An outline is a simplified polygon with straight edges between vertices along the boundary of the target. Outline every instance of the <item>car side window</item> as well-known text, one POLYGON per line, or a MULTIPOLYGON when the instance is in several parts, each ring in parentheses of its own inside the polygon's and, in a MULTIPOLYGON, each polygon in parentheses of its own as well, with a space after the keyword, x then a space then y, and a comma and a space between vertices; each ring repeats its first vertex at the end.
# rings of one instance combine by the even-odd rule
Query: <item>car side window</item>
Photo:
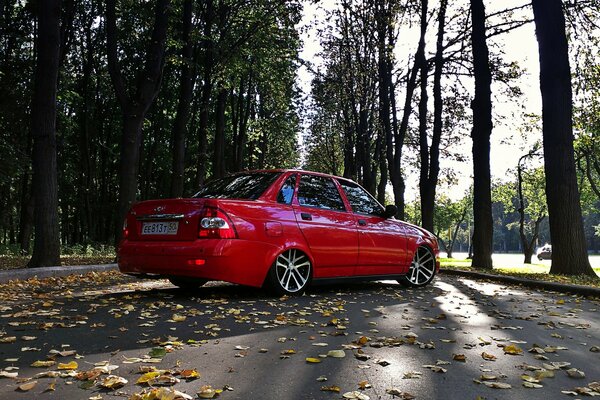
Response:
POLYGON ((291 204, 296 183, 296 174, 293 174, 286 179, 279 192, 277 198, 277 203, 287 204, 291 204))
POLYGON ((382 207, 369 193, 354 182, 339 180, 339 182, 343 189, 352 207, 353 212, 363 214, 371 214, 380 215, 383 211, 382 207))
POLYGON ((313 175, 302 175, 298 191, 298 203, 303 206, 315 207, 332 210, 341 211, 345 211, 344 203, 336 186, 332 179, 313 175))

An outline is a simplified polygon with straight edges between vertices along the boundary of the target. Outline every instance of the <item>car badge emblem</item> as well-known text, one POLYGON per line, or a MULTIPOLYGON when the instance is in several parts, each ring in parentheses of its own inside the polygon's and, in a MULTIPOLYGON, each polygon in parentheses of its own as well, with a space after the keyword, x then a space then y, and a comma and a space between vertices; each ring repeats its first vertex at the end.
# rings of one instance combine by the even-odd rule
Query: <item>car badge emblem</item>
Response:
POLYGON ((156 207, 154 210, 154 212, 161 212, 165 210, 165 207, 163 206, 158 206, 160 207, 156 207))

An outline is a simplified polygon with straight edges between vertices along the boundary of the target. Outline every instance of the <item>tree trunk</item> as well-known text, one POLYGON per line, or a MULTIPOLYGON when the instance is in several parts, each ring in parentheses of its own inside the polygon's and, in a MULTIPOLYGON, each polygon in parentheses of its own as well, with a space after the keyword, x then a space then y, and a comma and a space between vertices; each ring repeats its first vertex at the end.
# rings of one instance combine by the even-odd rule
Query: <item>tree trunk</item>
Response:
POLYGON ((216 121, 214 143, 213 166, 212 164, 213 172, 213 177, 220 178, 224 176, 226 171, 224 155, 225 141, 225 113, 227 97, 227 90, 220 84, 217 96, 216 111, 216 121))
POLYGON ((557 274, 597 276, 590 265, 586 247, 574 159, 572 120, 572 91, 567 38, 565 32, 565 21, 560 0, 532 0, 540 60, 540 84, 542 103, 544 163, 546 178, 546 192, 552 248, 552 262, 550 273, 557 274))
MULTIPOLYGON (((438 16, 438 28, 436 49, 436 53, 434 63, 434 79, 433 86, 434 108, 434 117, 431 144, 427 152, 427 144, 426 129, 422 129, 421 133, 421 146, 425 146, 425 151, 421 150, 422 161, 421 166, 420 195, 421 193, 421 210, 423 227, 432 232, 434 231, 435 201, 439 172, 439 150, 443 128, 442 117, 443 108, 441 82, 442 72, 444 64, 443 53, 443 45, 447 4, 447 0, 441 0, 438 16)), ((425 103, 422 107, 425 114, 427 106, 425 97, 425 103)), ((422 73, 422 80, 428 75, 422 73)), ((426 91, 426 85, 421 87, 426 91)), ((422 124, 426 124, 426 119, 422 124)))
POLYGON ((60 247, 58 213, 58 198, 56 136, 56 99, 60 49, 60 26, 61 0, 46 0, 38 2, 38 11, 39 28, 37 40, 37 57, 32 107, 32 121, 33 153, 32 157, 33 173, 32 191, 36 200, 34 214, 35 237, 32 257, 27 267, 36 267, 60 265, 60 247))
POLYGON ((193 48, 190 34, 192 27, 192 0, 185 0, 183 7, 183 14, 181 38, 184 45, 182 52, 182 63, 180 81, 180 89, 177 112, 173 126, 173 149, 172 170, 170 192, 170 197, 182 197, 184 188, 185 151, 185 143, 188 132, 188 123, 193 95, 193 71, 191 67, 193 48))
POLYGON ((136 198, 138 180, 137 176, 142 127, 145 116, 158 93, 161 85, 165 56, 166 39, 167 35, 169 0, 158 0, 155 7, 155 18, 151 38, 146 53, 146 57, 134 91, 127 91, 126 83, 119 66, 117 40, 116 9, 115 0, 106 0, 106 25, 108 69, 115 92, 123 113, 123 128, 119 169, 119 191, 118 208, 115 223, 115 244, 119 243, 122 232, 122 223, 131 205, 136 198), (136 93, 132 97, 128 93, 136 93))
POLYGON ((492 130, 491 77, 488 48, 486 43, 485 12, 483 0, 471 0, 473 61, 475 80, 475 96, 472 102, 473 116, 473 127, 472 131, 473 149, 474 185, 473 200, 474 221, 473 244, 473 266, 485 269, 492 269, 493 230, 491 191, 490 154, 490 138, 492 130))
POLYGON ((198 189, 205 183, 206 175, 208 156, 208 131, 210 104, 210 100, 212 91, 213 67, 215 62, 214 57, 214 46, 212 38, 212 31, 215 17, 214 0, 206 0, 203 12, 204 28, 203 32, 202 47, 203 51, 202 76, 203 80, 200 103, 200 112, 198 128, 198 148, 196 178, 196 185, 198 189))

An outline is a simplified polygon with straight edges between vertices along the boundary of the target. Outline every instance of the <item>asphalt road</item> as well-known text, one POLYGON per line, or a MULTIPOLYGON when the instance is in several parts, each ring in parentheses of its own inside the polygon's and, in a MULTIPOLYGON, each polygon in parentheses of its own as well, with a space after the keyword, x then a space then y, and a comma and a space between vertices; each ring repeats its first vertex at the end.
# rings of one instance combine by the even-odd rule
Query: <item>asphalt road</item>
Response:
POLYGON ((141 282, 111 272, 22 284, 0 285, 0 376, 19 375, 0 378, 0 399, 95 399, 128 398, 149 388, 147 383, 135 384, 141 378, 166 392, 175 389, 197 398, 196 394, 205 384, 223 390, 219 399, 341 399, 344 393, 358 391, 372 399, 413 398, 428 399, 569 399, 562 391, 570 391, 600 380, 600 301, 446 276, 437 277, 432 286, 421 289, 406 289, 391 281, 315 288, 302 297, 274 298, 263 291, 215 282, 193 293, 182 292, 165 281, 141 282), (98 385, 118 381, 107 376, 106 371, 129 381, 119 388, 105 389, 98 385), (543 377, 533 382, 541 388, 524 388, 523 374, 543 377), (49 367, 30 367, 37 361, 55 361, 49 367), (403 397, 389 395, 389 389, 396 389, 403 397), (156 368, 158 372, 145 375, 139 372, 156 368), (492 386, 511 386, 507 389, 488 387, 483 380, 492 386), (323 386, 341 391, 322 391, 323 386), (321 361, 312 364, 307 358, 321 361))

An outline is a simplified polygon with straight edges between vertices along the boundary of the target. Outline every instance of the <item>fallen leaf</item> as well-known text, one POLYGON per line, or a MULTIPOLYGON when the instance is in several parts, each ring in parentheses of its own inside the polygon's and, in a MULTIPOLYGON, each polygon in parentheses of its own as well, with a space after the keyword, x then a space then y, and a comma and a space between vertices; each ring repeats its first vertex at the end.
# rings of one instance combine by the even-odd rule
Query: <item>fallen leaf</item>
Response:
POLYGON ((524 352, 523 351, 521 348, 514 344, 512 344, 510 345, 504 346, 504 350, 503 348, 505 354, 514 355, 520 355, 524 352))
POLYGON ((345 350, 332 350, 327 353, 327 357, 340 358, 344 358, 346 355, 344 351, 345 350))
POLYGON ((78 363, 75 361, 71 361, 71 362, 64 364, 66 363, 59 363, 57 367, 60 370, 76 370, 78 367, 78 363))
POLYGON ((343 394, 343 398, 345 399, 352 400, 370 400, 370 397, 367 395, 358 391, 354 391, 350 392, 347 392, 343 394))
POLYGON ((333 386, 323 386, 319 389, 322 391, 333 392, 339 393, 341 391, 340 387, 336 385, 331 385, 333 386))
POLYGON ((495 355, 484 352, 483 351, 481 355, 484 360, 490 361, 494 361, 498 358, 495 355))
POLYGON ((463 354, 453 354, 453 360, 462 362, 466 362, 466 356, 463 354))
POLYGON ((36 381, 31 381, 24 383, 19 386, 18 385, 18 390, 26 392, 32 389, 36 386, 38 382, 36 381))
POLYGON ((40 360, 38 360, 34 362, 29 366, 34 367, 41 368, 46 367, 50 367, 56 364, 56 362, 51 360, 44 361, 40 360))
POLYGON ((105 388, 110 389, 117 389, 124 386, 124 385, 128 383, 128 381, 124 378, 119 376, 113 375, 109 375, 100 382, 99 385, 105 388))

